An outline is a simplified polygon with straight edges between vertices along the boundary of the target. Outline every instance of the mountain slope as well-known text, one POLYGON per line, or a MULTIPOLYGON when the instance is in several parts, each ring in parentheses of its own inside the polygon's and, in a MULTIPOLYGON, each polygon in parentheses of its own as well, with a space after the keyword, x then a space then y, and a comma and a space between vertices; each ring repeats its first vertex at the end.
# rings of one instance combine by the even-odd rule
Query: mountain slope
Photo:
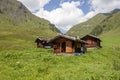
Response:
POLYGON ((110 34, 110 31, 112 35, 116 36, 116 35, 120 34, 120 22, 119 24, 120 18, 120 10, 119 9, 115 9, 117 10, 112 11, 109 17, 104 20, 105 21, 100 24, 97 25, 99 26, 95 26, 97 27, 93 29, 91 33, 92 34, 97 35, 106 34, 107 33, 108 35, 108 31, 110 34), (115 35, 114 34, 115 32, 115 35))
POLYGON ((78 36, 76 35, 82 36, 88 34, 100 35, 101 34, 106 32, 107 30, 107 32, 114 29, 119 28, 120 23, 119 25, 119 18, 118 20, 120 13, 120 9, 116 9, 112 11, 109 13, 103 13, 97 14, 97 15, 86 22, 79 24, 69 30, 67 34, 70 35, 78 36))
MULTIPOLYGON (((119 44, 120 45, 119 41, 120 43, 120 21, 119 23, 120 19, 120 11, 116 13, 111 16, 113 17, 111 17, 103 23, 100 25, 100 27, 102 30, 102 31, 99 36, 100 36, 103 41, 104 41, 103 44, 105 44, 114 48, 116 48, 112 46, 116 46, 118 49, 119 44)), ((97 28, 96 28, 93 33, 95 33, 96 30, 97 32, 97 28)))
POLYGON ((46 20, 45 20, 41 18, 39 18, 29 12, 21 3, 16 0, 0 0, 0 48, 12 48, 10 49, 15 48, 20 48, 33 47, 33 45, 35 38, 39 36, 42 37, 51 37, 55 35, 60 32, 55 26, 46 20))
POLYGON ((67 33, 68 35, 77 36, 77 35, 82 36, 86 34, 88 34, 99 24, 110 15, 104 15, 100 13, 101 14, 99 14, 95 16, 89 20, 85 22, 79 24, 71 28, 67 33))

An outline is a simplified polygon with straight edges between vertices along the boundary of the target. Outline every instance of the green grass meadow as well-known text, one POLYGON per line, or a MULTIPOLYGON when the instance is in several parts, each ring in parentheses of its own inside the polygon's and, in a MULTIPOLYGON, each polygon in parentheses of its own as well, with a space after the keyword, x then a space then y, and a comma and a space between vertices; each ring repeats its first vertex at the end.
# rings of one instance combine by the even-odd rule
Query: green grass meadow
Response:
POLYGON ((120 12, 119 12, 108 17, 108 15, 100 14, 86 22, 76 25, 76 27, 72 28, 71 29, 67 34, 73 36, 73 35, 80 36, 88 34, 95 28, 95 32, 99 32, 99 26, 104 27, 102 31, 99 37, 102 41, 102 47, 101 49, 87 50, 87 53, 80 56, 57 55, 53 54, 53 50, 51 49, 44 49, 36 48, 36 46, 35 39, 38 37, 53 38, 56 34, 61 32, 55 27, 55 26, 48 21, 41 18, 39 18, 33 15, 21 4, 16 0, 0 0, 0 80, 120 80, 120 26, 119 28, 120 22, 119 24, 120 18, 120 12))
POLYGON ((110 39, 112 38, 106 37, 101 37, 102 41, 102 49, 88 50, 87 53, 81 56, 73 56, 61 55, 57 55, 53 54, 52 49, 48 49, 32 48, 20 49, 15 50, 5 49, 0 51, 0 80, 120 80, 120 42, 119 44, 120 38, 110 39))

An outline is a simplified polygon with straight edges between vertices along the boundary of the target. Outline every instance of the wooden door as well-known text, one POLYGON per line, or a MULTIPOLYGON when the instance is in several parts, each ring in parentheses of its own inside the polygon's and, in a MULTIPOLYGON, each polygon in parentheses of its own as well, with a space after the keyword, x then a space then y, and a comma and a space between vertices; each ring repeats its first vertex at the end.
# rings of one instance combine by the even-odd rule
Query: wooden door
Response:
POLYGON ((61 47, 61 52, 65 53, 66 51, 66 42, 62 42, 61 47))
POLYGON ((72 41, 66 41, 66 52, 68 53, 72 53, 73 51, 72 45, 72 41))

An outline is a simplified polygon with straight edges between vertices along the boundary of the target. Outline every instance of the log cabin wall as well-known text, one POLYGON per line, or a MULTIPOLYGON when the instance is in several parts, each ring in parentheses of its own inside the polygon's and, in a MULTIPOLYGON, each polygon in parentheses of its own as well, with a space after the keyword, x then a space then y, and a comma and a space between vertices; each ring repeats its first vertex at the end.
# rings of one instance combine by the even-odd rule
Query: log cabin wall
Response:
POLYGON ((73 52, 73 48, 72 41, 66 41, 66 52, 69 53, 73 52))
POLYGON ((86 37, 84 40, 87 42, 86 46, 87 48, 101 46, 99 45, 100 41, 94 38, 90 37, 86 37))
POLYGON ((51 48, 53 46, 48 43, 48 41, 47 43, 48 39, 41 38, 37 38, 35 41, 36 44, 37 42, 37 47, 39 48, 51 48), (49 46, 50 47, 48 47, 48 46, 49 46))
POLYGON ((43 48, 44 46, 40 43, 38 41, 37 46, 39 48, 43 48))
POLYGON ((52 48, 54 48, 54 52, 57 53, 73 53, 74 49, 73 51, 73 44, 72 46, 73 43, 74 42, 70 40, 62 37, 60 37, 56 39, 53 43, 54 47, 52 48))
POLYGON ((54 53, 60 53, 61 51, 60 47, 60 43, 54 43, 53 46, 54 44, 53 49, 54 47, 54 53))

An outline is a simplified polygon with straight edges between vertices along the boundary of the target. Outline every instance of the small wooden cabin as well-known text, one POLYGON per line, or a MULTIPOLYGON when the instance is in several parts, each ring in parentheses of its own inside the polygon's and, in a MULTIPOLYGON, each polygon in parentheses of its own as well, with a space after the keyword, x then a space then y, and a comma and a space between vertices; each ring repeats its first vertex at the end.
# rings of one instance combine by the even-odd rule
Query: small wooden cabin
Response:
POLYGON ((69 53, 67 54, 73 53, 71 54, 76 53, 80 53, 81 51, 81 47, 85 45, 85 41, 78 39, 77 39, 74 37, 67 36, 65 35, 60 34, 58 35, 49 41, 50 44, 52 44, 54 51, 54 53, 67 53, 65 54, 69 53))
POLYGON ((38 38, 34 41, 37 43, 37 47, 40 48, 51 48, 50 44, 48 42, 49 39, 47 38, 38 38))
POLYGON ((98 37, 97 37, 93 35, 90 34, 86 35, 80 39, 86 41, 87 44, 86 45, 87 48, 101 48, 101 43, 100 45, 101 41, 98 37))

